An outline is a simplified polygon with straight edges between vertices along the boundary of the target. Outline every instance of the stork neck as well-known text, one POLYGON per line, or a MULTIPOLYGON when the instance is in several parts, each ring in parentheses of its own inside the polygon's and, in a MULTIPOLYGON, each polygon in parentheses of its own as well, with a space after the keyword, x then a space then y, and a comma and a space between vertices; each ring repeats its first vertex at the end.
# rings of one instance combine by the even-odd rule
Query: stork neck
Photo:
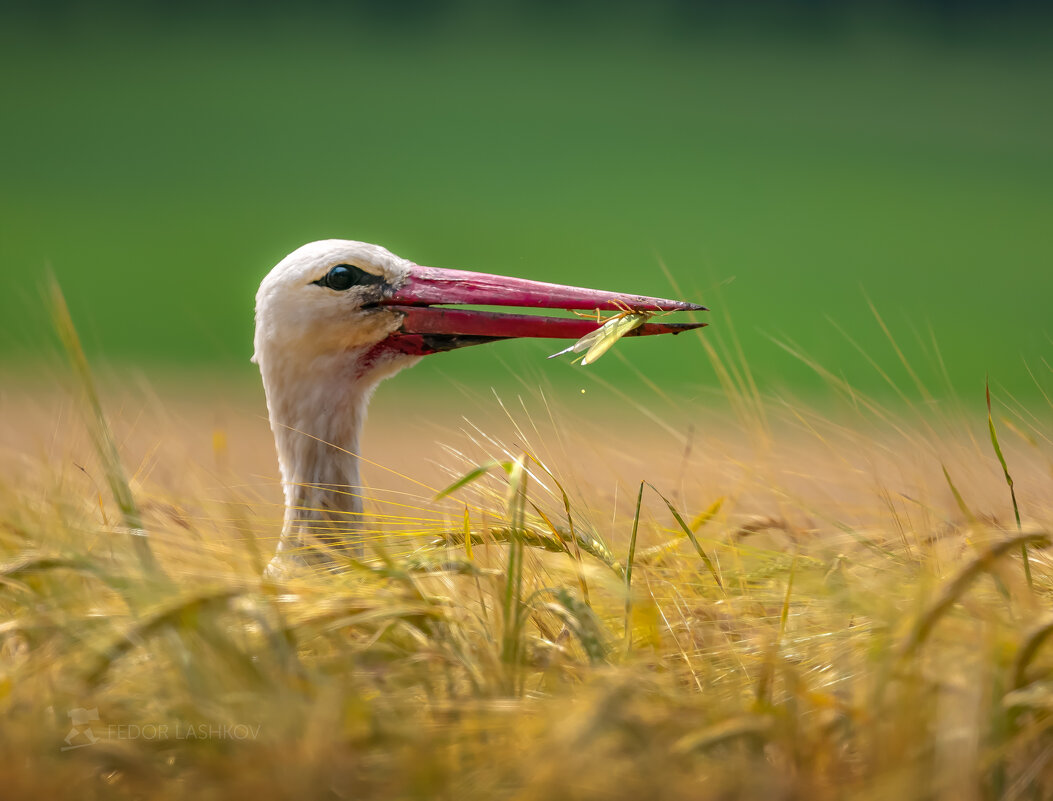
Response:
POLYGON ((314 430, 301 428, 293 431, 274 432, 288 511, 287 521, 331 519, 354 525, 354 515, 362 511, 358 457, 359 439, 358 432, 315 426, 314 430), (340 516, 339 512, 352 513, 340 516))
POLYGON ((354 383, 345 380, 339 370, 324 382, 313 375, 310 380, 278 379, 264 371, 264 383, 283 485, 286 505, 283 532, 278 551, 297 551, 308 561, 317 561, 320 552, 311 548, 319 545, 356 552, 353 534, 359 523, 363 509, 359 471, 359 444, 368 398, 354 383))

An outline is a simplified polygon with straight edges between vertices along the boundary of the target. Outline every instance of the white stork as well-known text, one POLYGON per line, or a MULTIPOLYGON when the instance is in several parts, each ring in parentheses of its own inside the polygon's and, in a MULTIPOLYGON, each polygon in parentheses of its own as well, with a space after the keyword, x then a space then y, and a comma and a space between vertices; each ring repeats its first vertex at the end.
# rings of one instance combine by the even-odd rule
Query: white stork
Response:
MULTIPOLYGON (((286 506, 282 537, 267 573, 280 575, 288 566, 330 564, 329 549, 355 553, 362 547, 346 534, 362 514, 357 453, 368 402, 378 383, 428 354, 517 337, 579 338, 596 329, 600 323, 581 317, 550 317, 440 308, 449 305, 511 306, 573 310, 691 311, 705 308, 692 303, 593 290, 471 272, 419 266, 376 245, 346 240, 324 240, 305 245, 281 260, 262 281, 256 297, 254 360, 261 372, 282 479, 286 506)), ((699 327, 703 323, 646 323, 631 334, 677 333, 699 327)))

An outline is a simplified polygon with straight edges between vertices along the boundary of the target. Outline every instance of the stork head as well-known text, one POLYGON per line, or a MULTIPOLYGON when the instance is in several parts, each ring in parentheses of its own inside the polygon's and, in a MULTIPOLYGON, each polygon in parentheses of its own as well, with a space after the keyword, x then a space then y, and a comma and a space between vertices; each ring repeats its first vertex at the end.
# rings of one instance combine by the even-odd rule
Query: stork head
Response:
MULTIPOLYGON (((580 338, 600 325, 592 319, 498 313, 441 307, 455 305, 516 306, 526 308, 658 311, 705 310, 692 303, 586 289, 485 274, 419 266, 374 244, 342 240, 325 240, 307 244, 287 256, 263 279, 256 298, 255 362, 259 364, 265 383, 274 372, 303 377, 318 371, 367 388, 423 356, 474 344, 521 337, 580 338)), ((704 325, 700 323, 647 323, 633 334, 677 333, 704 325)))
POLYGON ((256 297, 255 361, 265 373, 276 362, 294 361, 308 369, 317 361, 335 359, 347 362, 349 367, 372 347, 397 331, 401 318, 382 303, 393 287, 402 286, 413 264, 376 245, 342 240, 324 240, 305 245, 284 258, 262 281, 256 297))

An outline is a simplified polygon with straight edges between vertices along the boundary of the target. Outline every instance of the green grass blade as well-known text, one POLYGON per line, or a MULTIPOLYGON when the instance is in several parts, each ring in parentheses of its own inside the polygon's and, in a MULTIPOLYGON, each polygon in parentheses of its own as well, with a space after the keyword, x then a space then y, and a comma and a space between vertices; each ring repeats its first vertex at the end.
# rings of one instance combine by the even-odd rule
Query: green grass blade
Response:
POLYGON ((503 624, 501 657, 508 670, 507 690, 515 692, 518 688, 518 664, 521 656, 523 614, 522 594, 524 549, 522 532, 524 527, 528 472, 525 468, 525 457, 521 456, 513 464, 508 480, 512 491, 510 504, 511 538, 509 544, 505 586, 503 596, 503 624))
POLYGON ((632 645, 632 629, 631 624, 632 604, 631 589, 632 571, 635 557, 638 529, 642 503, 642 498, 645 482, 642 481, 640 485, 636 505, 625 571, 625 587, 626 591, 625 612, 625 630, 626 652, 630 652, 632 645))
POLYGON ((470 470, 434 496, 433 500, 437 501, 441 500, 467 485, 477 480, 488 472, 494 467, 501 467, 508 473, 511 469, 511 464, 494 460, 490 460, 477 466, 470 470))
POLYGON ((969 522, 975 522, 976 518, 966 504, 962 496, 951 478, 946 466, 941 463, 941 467, 947 483, 960 510, 969 522))
POLYGON ((669 510, 678 524, 690 540, 695 549, 709 570, 718 586, 723 591, 723 583, 711 559, 702 547, 694 533, 674 506, 668 499, 651 484, 648 481, 647 484, 666 504, 669 510))
POLYGON ((143 527, 141 515, 125 475, 114 436, 102 408, 96 386, 85 354, 63 294, 57 280, 51 275, 49 288, 53 321, 64 350, 87 403, 89 412, 87 422, 89 432, 114 500, 120 511, 124 524, 133 534, 132 539, 133 547, 142 565, 148 572, 157 573, 159 569, 147 538, 141 534, 143 527))
MULTIPOLYGON (((993 421, 989 383, 989 379, 985 379, 985 389, 988 421, 990 437, 995 453, 1002 468, 1006 482, 1010 491, 1012 504, 1018 531, 1022 528, 1019 510, 1015 492, 1014 482, 1009 470, 998 440, 996 429, 993 421)), ((1033 584, 1031 570, 1026 543, 1022 543, 1021 550, 1026 579, 1029 588, 1033 589, 1033 584)))

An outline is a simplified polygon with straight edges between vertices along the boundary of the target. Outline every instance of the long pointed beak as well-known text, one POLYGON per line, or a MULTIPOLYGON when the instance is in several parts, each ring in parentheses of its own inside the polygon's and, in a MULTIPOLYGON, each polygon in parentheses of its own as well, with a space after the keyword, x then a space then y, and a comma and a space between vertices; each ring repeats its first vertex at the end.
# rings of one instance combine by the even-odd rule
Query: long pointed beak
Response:
POLYGON ((387 302, 402 305, 466 305, 513 306, 525 308, 545 308, 571 310, 587 310, 678 311, 706 311, 704 306, 687 302, 582 288, 468 271, 425 267, 415 267, 407 280, 387 302))
MULTIPOLYGON (((398 332, 382 343, 382 347, 414 355, 423 355, 510 338, 558 338, 577 339, 597 329, 603 322, 582 317, 558 317, 501 313, 468 309, 433 308, 450 305, 505 306, 568 310, 598 310, 648 312, 706 311, 704 306, 688 302, 575 287, 467 271, 414 266, 406 281, 380 304, 404 315, 398 332)), ((627 335, 675 334, 703 327, 707 323, 683 323, 647 322, 627 335)))

